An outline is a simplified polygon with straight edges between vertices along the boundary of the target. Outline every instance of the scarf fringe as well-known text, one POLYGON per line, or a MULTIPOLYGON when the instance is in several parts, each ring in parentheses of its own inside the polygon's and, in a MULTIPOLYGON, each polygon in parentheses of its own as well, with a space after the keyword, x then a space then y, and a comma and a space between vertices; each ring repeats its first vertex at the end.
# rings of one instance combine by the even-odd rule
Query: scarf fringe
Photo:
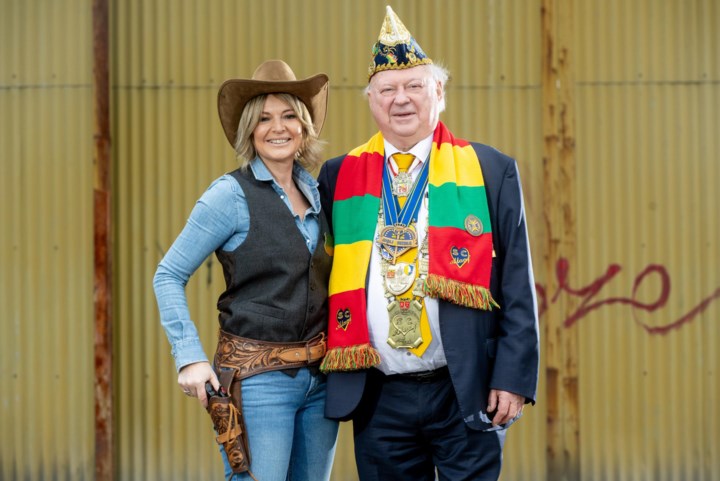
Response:
POLYGON ((478 309, 489 310, 500 307, 493 298, 488 288, 482 286, 474 285, 447 278, 436 274, 430 273, 426 279, 424 286, 424 290, 426 295, 449 301, 462 306, 478 309))
POLYGON ((351 371, 369 368, 380 364, 380 357, 378 352, 369 344, 362 344, 344 347, 337 347, 332 349, 327 352, 321 365, 320 370, 325 373, 339 371, 351 371))

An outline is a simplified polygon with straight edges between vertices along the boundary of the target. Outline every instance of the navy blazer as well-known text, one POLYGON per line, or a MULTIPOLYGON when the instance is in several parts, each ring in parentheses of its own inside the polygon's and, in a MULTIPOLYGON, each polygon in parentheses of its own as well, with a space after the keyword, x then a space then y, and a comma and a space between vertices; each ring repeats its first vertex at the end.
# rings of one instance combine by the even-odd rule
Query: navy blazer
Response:
MULTIPOLYGON (((467 425, 475 430, 491 428, 486 409, 490 389, 504 390, 524 396, 527 402, 535 402, 538 378, 539 356, 539 337, 536 296, 519 174, 516 162, 510 157, 487 145, 472 143, 479 159, 484 178, 492 227, 495 256, 492 261, 490 288, 493 297, 501 307, 488 311, 464 307, 445 301, 439 301, 439 320, 441 336, 451 378, 461 412, 467 425)), ((344 420, 350 419, 362 396, 366 378, 366 370, 361 371, 329 373, 325 414, 329 418, 344 420)), ((332 230, 332 210, 336 181, 344 155, 327 161, 322 167, 318 177, 322 206, 332 230)))

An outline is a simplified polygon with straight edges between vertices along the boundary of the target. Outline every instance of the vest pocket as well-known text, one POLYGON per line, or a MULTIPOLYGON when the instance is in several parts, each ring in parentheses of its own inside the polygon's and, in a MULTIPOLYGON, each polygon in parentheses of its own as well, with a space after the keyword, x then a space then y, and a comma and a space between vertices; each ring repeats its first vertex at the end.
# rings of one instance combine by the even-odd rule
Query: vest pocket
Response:
POLYGON ((265 316, 278 319, 286 319, 286 311, 279 308, 250 301, 245 301, 238 306, 240 311, 246 311, 265 316))

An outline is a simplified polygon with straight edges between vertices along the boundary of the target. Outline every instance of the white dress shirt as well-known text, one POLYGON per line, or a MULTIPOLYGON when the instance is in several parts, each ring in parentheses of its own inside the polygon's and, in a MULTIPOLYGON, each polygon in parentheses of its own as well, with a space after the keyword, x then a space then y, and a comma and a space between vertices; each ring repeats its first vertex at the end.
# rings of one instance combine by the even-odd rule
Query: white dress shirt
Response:
MULTIPOLYGON (((381 363, 376 367, 386 374, 404 373, 434 370, 447 365, 440 335, 438 302, 436 298, 425 297, 424 301, 432 335, 432 340, 428 348, 420 358, 405 349, 394 349, 387 342, 389 331, 388 301, 386 297, 381 272, 381 257, 376 243, 374 243, 370 261, 367 298, 367 313, 370 341, 381 357, 381 363)), ((412 154, 416 157, 408 170, 414 182, 417 178, 424 162, 428 162, 432 146, 432 134, 418 143, 406 153, 412 154)), ((428 198, 426 189, 418 216, 416 226, 419 246, 424 241, 428 219, 428 198)), ((397 166, 391 156, 401 151, 385 140, 384 144, 386 161, 391 167, 393 173, 397 173, 397 166)), ((379 229, 375 229, 375 241, 379 234, 379 229)))

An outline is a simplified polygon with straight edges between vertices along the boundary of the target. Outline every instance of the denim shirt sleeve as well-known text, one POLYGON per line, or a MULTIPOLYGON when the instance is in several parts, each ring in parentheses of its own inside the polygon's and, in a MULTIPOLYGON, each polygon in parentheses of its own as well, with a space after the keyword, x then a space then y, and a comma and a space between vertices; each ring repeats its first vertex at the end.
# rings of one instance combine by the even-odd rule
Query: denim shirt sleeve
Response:
POLYGON ((170 344, 177 371, 189 364, 209 360, 202 347, 195 323, 190 318, 185 289, 186 284, 195 271, 200 267, 207 257, 220 247, 236 247, 245 239, 249 225, 249 214, 244 195, 240 186, 231 176, 225 175, 214 182, 198 200, 191 213, 185 226, 159 264, 153 280, 153 285, 159 309, 161 323, 170 344))

